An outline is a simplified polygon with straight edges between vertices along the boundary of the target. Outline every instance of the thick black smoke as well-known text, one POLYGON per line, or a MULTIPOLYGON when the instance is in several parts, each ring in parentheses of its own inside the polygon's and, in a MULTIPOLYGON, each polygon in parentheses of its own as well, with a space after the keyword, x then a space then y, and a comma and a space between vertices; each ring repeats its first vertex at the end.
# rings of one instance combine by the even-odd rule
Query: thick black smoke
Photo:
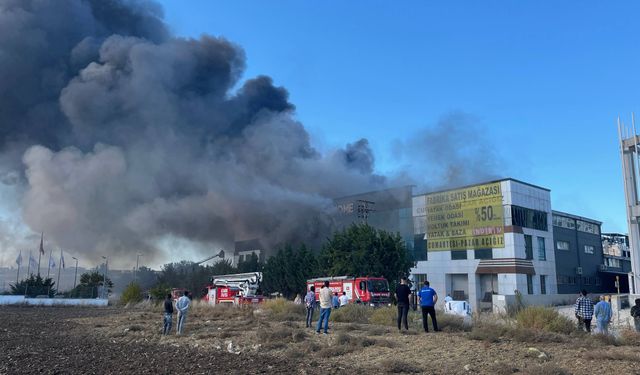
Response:
POLYGON ((126 0, 0 0, 0 181, 7 186, 19 186, 23 220, 34 232, 44 232, 51 243, 95 261, 105 254, 117 256, 143 250, 164 260, 181 256, 177 253, 162 254, 171 243, 183 241, 201 248, 230 247, 235 239, 264 238, 273 243, 319 239, 330 224, 325 214, 333 197, 384 186, 384 178, 374 174, 374 157, 366 140, 360 140, 325 156, 314 149, 303 126, 296 121, 287 91, 265 76, 248 79, 234 92, 246 66, 244 52, 226 39, 208 36, 193 40, 171 36, 162 19, 162 9, 154 2, 126 0))

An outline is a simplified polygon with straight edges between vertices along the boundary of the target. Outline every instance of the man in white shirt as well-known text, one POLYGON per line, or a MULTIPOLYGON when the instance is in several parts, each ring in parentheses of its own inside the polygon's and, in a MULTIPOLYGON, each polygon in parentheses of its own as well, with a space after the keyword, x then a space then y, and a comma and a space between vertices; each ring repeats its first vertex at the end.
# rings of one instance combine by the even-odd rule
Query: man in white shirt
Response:
POLYGON ((191 303, 189 292, 185 291, 182 297, 180 297, 176 303, 176 308, 178 311, 177 316, 178 320, 177 327, 177 333, 182 335, 184 326, 186 322, 186 316, 188 311, 190 307, 190 301, 191 303))
POLYGON ((329 281, 325 281, 323 286, 320 291, 319 295, 320 309, 320 317, 317 324, 316 329, 316 333, 320 333, 323 321, 324 321, 324 334, 328 334, 328 323, 331 312, 332 292, 329 286, 329 281))
POLYGON ((349 299, 346 294, 346 292, 343 292, 341 296, 339 298, 340 307, 342 307, 348 305, 349 301, 349 299))

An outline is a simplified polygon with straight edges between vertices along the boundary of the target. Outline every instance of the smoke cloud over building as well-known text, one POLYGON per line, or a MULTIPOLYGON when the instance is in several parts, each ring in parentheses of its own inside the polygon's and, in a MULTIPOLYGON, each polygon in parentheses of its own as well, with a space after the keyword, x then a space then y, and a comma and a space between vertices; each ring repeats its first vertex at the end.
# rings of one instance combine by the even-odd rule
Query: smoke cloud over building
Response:
MULTIPOLYGON (((375 173, 374 156, 367 139, 354 140, 343 148, 323 154, 312 146, 308 132, 295 118, 295 105, 289 102, 287 89, 275 85, 268 75, 244 79, 245 57, 242 48, 223 38, 205 35, 197 39, 172 36, 164 22, 160 5, 146 0, 0 0, 0 178, 1 199, 19 202, 21 219, 34 232, 43 232, 51 244, 97 262, 104 253, 116 256, 143 251, 164 261, 184 256, 165 244, 186 243, 203 250, 231 246, 236 239, 263 238, 273 244, 324 238, 324 229, 329 228, 333 197, 386 187, 388 179, 375 173)), ((11 225, 3 225, 0 231, 11 230, 11 225)))

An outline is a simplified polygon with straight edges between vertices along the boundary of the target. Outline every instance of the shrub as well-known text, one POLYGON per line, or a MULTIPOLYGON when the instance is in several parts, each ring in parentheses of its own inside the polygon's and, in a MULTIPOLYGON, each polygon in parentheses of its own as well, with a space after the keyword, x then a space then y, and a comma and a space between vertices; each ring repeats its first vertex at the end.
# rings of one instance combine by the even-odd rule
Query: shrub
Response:
POLYGON ((397 323, 397 309, 392 306, 388 307, 381 307, 374 310, 369 319, 369 322, 373 324, 389 326, 395 326, 397 323))
POLYGON ((492 343, 499 342, 501 337, 505 335, 510 328, 500 324, 483 324, 474 326, 468 337, 473 340, 492 342, 492 343))
POLYGON ((516 314, 516 322, 519 327, 550 332, 566 334, 570 334, 576 330, 576 326, 572 321, 558 313, 556 310, 546 307, 534 306, 526 307, 516 314))
POLYGON ((275 299, 268 300, 263 304, 263 308, 267 311, 269 311, 271 315, 275 320, 286 321, 292 321, 303 320, 306 315, 306 311, 304 305, 298 305, 286 300, 282 298, 277 298, 275 299))
POLYGON ((622 344, 622 345, 633 346, 640 346, 640 333, 638 333, 631 329, 625 329, 620 332, 620 340, 622 344))
POLYGON ((446 332, 465 332, 471 331, 471 324, 465 324, 464 319, 461 317, 449 314, 438 314, 437 316, 438 328, 446 332))
POLYGON ((141 302, 143 298, 142 291, 141 287, 137 283, 131 282, 133 283, 128 284, 124 290, 120 299, 120 303, 124 305, 130 303, 136 303, 141 302))
POLYGON ((371 307, 360 304, 349 304, 331 312, 331 320, 336 322, 351 323, 368 323, 369 319, 373 312, 373 310, 371 307))

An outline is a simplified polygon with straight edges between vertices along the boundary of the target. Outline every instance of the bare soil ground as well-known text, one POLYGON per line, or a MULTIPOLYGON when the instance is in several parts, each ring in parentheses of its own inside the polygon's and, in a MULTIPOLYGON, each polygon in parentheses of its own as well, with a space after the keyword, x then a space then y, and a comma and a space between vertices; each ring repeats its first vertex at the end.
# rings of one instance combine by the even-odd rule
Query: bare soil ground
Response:
POLYGON ((640 351, 638 346, 617 346, 602 344, 597 341, 582 342, 583 338, 569 338, 552 342, 524 342, 508 338, 481 340, 467 332, 447 332, 421 334, 414 323, 409 333, 398 333, 395 328, 371 324, 332 323, 329 335, 318 335, 311 329, 307 329, 299 316, 290 314, 277 317, 264 310, 196 307, 188 317, 185 336, 161 336, 161 312, 156 308, 60 308, 0 307, 0 374, 58 373, 107 374, 219 373, 223 374, 276 373, 314 374, 338 372, 353 374, 390 373, 463 374, 592 374, 597 373, 640 374, 640 351))

